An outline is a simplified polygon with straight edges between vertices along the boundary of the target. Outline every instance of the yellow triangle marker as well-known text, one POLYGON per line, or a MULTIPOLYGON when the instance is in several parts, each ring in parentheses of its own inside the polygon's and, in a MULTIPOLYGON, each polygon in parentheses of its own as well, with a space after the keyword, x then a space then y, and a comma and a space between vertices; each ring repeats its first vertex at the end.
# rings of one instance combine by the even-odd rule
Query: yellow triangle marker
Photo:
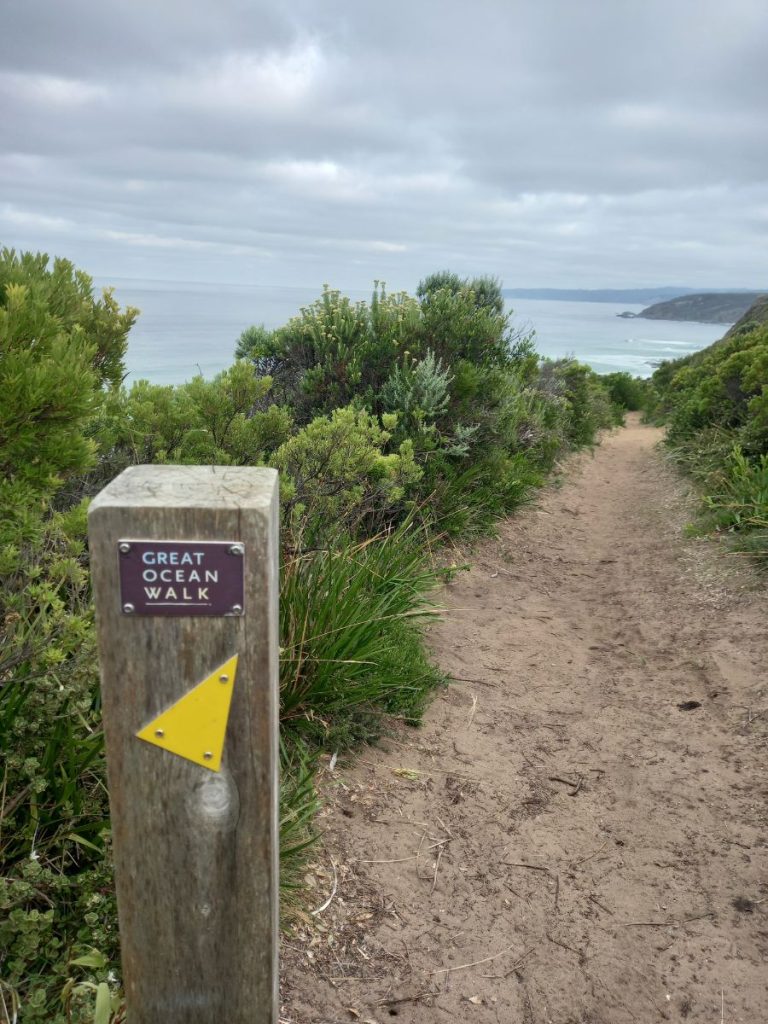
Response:
POLYGON ((159 747, 218 773, 220 768, 233 688, 237 666, 238 656, 234 655, 170 707, 136 733, 137 737, 159 747))

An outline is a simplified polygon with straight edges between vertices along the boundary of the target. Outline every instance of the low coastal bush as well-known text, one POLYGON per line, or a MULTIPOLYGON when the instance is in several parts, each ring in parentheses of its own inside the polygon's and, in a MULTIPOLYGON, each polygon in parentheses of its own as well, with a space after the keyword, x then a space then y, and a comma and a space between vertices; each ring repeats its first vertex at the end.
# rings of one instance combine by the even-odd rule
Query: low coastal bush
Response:
POLYGON ((733 449, 720 472, 712 473, 709 482, 713 492, 704 496, 708 522, 720 531, 726 530, 734 536, 734 547, 738 550, 749 552, 768 569, 768 453, 749 460, 738 446, 733 449))
POLYGON ((96 464, 97 443, 89 434, 90 425, 121 380, 127 334, 137 311, 120 311, 109 291, 94 299, 90 279, 65 261, 4 250, 0 255, 0 629, 0 747, 3 765, 0 797, 0 1009, 20 1002, 24 1024, 64 1020, 59 994, 70 975, 70 962, 96 944, 114 959, 117 954, 117 927, 109 857, 109 831, 93 620, 85 543, 85 506, 75 497, 61 496, 96 464))
POLYGON ((390 295, 377 283, 370 303, 354 303, 330 288, 281 329, 248 328, 238 341, 234 365, 209 381, 200 376, 177 388, 142 382, 123 388, 125 341, 137 311, 120 310, 109 291, 95 298, 90 280, 66 261, 5 251, 0 256, 0 710, 3 776, 0 788, 0 1015, 20 1003, 24 1024, 78 1024, 111 1012, 119 984, 118 938, 111 876, 109 819, 85 527, 87 500, 125 467, 144 462, 275 466, 281 472, 282 520, 281 643, 281 878, 289 908, 296 903, 317 804, 312 775, 318 756, 376 736, 389 715, 417 725, 430 693, 445 681, 424 647, 423 628, 435 611, 430 598, 441 577, 429 553, 444 537, 482 533, 530 497, 562 452, 594 443, 599 430, 616 422, 616 404, 596 374, 573 360, 540 362, 531 339, 515 331, 496 280, 437 273, 421 283, 416 296, 390 295))
POLYGON ((317 417, 287 440, 274 454, 271 462, 281 473, 281 493, 284 529, 283 544, 295 552, 323 545, 331 529, 335 536, 351 538, 373 534, 381 526, 390 522, 402 506, 407 492, 422 476, 415 459, 412 440, 405 439, 388 451, 391 436, 376 416, 350 406, 317 417))
POLYGON ((614 372, 601 375, 601 382, 606 389, 613 404, 623 411, 640 411, 645 408, 647 391, 647 386, 645 381, 626 372, 614 372))
POLYGON ((720 341, 692 357, 662 365, 652 378, 652 416, 668 425, 666 442, 672 458, 696 479, 703 493, 704 525, 728 535, 736 549, 749 551, 764 563, 768 563, 768 324, 755 324, 748 311, 743 327, 737 325, 720 341))

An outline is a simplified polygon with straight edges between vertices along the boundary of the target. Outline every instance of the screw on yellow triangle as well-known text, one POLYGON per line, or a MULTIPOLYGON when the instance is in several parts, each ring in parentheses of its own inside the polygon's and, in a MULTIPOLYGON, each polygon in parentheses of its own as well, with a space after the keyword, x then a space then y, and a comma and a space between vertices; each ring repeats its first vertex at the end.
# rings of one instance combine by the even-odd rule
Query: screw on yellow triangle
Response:
POLYGON ((165 711, 150 722, 135 735, 141 739, 211 770, 218 772, 220 768, 233 688, 237 666, 238 656, 234 655, 165 711))

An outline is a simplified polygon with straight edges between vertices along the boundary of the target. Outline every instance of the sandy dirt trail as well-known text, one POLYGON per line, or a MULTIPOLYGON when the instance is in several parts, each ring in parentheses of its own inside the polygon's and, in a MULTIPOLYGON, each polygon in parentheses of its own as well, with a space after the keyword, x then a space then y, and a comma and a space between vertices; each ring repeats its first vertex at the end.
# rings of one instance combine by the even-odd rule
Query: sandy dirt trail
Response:
POLYGON ((439 663, 458 680, 436 699, 419 731, 402 727, 347 767, 324 771, 326 837, 311 876, 321 912, 299 921, 285 940, 283 1020, 292 1024, 472 1021, 535 1024, 626 1024, 659 1020, 764 1024, 768 1019, 768 679, 766 675, 768 605, 746 570, 708 541, 685 540, 682 530, 691 513, 682 486, 654 448, 660 433, 631 419, 628 428, 608 436, 600 448, 569 461, 561 487, 549 486, 532 508, 502 526, 499 537, 470 553, 473 568, 445 588, 446 619, 430 633, 439 663))

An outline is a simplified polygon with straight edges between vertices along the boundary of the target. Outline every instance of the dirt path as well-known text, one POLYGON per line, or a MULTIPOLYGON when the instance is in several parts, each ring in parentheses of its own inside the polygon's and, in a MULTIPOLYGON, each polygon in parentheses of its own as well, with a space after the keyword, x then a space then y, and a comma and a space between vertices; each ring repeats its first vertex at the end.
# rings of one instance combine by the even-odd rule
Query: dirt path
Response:
POLYGON ((473 553, 472 573, 461 573, 446 591, 447 618, 431 635, 442 667, 461 680, 436 699, 421 730, 402 729, 348 768, 326 771, 328 837, 313 876, 319 908, 336 885, 332 903, 296 928, 286 940, 284 1022, 467 1022, 512 1024, 625 1024, 657 1021, 768 1022, 768 679, 766 675, 768 604, 710 543, 681 539, 688 511, 679 484, 653 449, 658 433, 633 421, 591 454, 571 461, 563 485, 546 490, 537 504, 473 553))

